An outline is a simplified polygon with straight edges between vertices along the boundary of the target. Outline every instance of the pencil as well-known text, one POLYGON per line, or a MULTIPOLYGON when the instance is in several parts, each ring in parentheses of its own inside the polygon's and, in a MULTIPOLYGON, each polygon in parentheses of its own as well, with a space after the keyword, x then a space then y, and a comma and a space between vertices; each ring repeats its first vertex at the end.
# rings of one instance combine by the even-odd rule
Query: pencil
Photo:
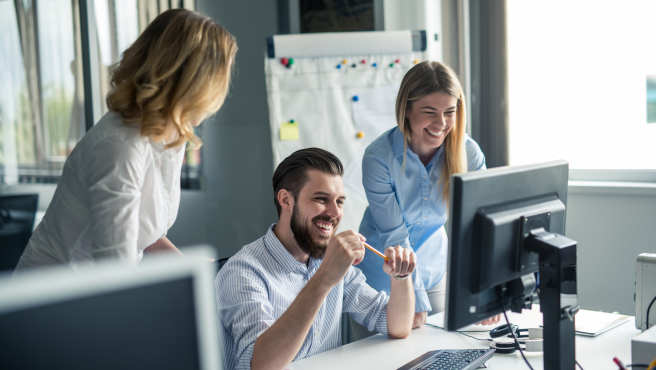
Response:
POLYGON ((363 241, 364 246, 368 248, 369 250, 373 252, 379 256, 383 258, 387 261, 388 261, 388 257, 383 254, 371 246, 364 242, 363 241))

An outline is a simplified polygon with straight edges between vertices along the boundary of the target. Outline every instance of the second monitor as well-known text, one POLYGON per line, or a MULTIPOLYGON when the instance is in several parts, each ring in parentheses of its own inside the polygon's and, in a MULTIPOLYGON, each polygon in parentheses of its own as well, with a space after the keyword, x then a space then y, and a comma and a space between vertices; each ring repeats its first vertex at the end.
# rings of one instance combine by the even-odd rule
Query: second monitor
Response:
POLYGON ((500 168, 455 175, 451 179, 449 249, 445 327, 452 331, 483 320, 509 309, 517 312, 529 307, 538 289, 544 319, 545 357, 545 368, 574 368, 574 315, 578 309, 576 286, 576 242, 564 237, 565 231, 569 164, 562 160, 534 165, 500 168))

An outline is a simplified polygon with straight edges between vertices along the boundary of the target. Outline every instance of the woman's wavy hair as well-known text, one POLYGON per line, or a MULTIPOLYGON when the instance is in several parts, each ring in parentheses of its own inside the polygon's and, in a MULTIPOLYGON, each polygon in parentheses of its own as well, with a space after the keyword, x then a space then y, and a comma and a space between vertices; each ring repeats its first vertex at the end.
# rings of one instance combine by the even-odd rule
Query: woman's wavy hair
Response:
POLYGON ((404 149, 403 168, 405 164, 407 146, 413 131, 405 114, 412 106, 413 102, 426 96, 438 92, 447 94, 457 98, 456 122, 454 127, 444 140, 444 164, 442 168, 439 181, 442 186, 442 198, 448 206, 450 183, 451 174, 467 172, 467 161, 465 147, 466 121, 466 109, 464 93, 459 79, 451 68, 441 63, 433 61, 424 61, 416 65, 406 73, 401 84, 396 103, 396 115, 398 127, 404 134, 404 149))
POLYGON ((202 119, 217 112, 222 105, 227 94, 237 46, 235 38, 215 21, 204 15, 184 9, 172 9, 159 15, 124 53, 121 60, 111 72, 111 91, 107 97, 107 105, 109 109, 120 114, 126 124, 140 123, 141 135, 155 141, 166 141, 173 137, 174 141, 166 143, 166 148, 173 148, 189 140, 198 148, 203 142, 195 135, 191 124, 193 120, 202 119))

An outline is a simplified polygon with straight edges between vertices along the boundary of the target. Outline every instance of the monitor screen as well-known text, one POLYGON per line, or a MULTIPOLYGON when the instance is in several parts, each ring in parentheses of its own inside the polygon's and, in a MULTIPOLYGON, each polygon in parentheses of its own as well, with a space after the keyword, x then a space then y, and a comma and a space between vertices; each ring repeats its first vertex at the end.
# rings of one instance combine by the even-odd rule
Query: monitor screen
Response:
MULTIPOLYGON (((205 355, 218 357, 220 353, 213 317, 207 318, 207 314, 215 315, 213 291, 211 287, 212 273, 198 275, 186 260, 187 268, 173 265, 157 266, 159 261, 150 261, 151 267, 118 271, 97 275, 57 278, 52 279, 46 284, 52 288, 40 302, 37 289, 33 289, 28 295, 21 298, 25 303, 17 307, 0 308, 0 368, 123 369, 205 369, 207 362, 205 355), (210 353, 202 346, 210 334, 210 353), (53 294, 52 290, 60 290, 59 294, 53 294), (199 289, 199 285, 209 288, 199 289)), ((38 284, 38 279, 33 279, 28 285, 38 284)), ((42 278, 49 279, 47 272, 42 278)))
MULTIPOLYGON (((523 244, 530 231, 541 228, 552 233, 565 234, 568 172, 568 163, 562 160, 546 163, 526 166, 506 167, 455 175, 451 179, 449 230, 449 252, 447 272, 447 296, 445 323, 447 330, 455 330, 483 320, 502 312, 499 296, 499 287, 510 288, 522 283, 522 279, 538 273, 538 254, 527 251, 523 244)), ((521 299, 526 292, 509 289, 505 292, 515 291, 515 296, 505 294, 501 297, 505 308, 511 307, 512 298, 521 299)))

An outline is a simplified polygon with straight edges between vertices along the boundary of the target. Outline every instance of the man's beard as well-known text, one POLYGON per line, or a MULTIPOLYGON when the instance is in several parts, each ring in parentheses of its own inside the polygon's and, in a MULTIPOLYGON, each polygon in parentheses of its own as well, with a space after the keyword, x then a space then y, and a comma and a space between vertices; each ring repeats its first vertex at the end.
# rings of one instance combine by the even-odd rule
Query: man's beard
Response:
POLYGON ((322 259, 325 254, 330 237, 334 234, 338 224, 336 219, 320 215, 313 218, 312 222, 308 223, 308 218, 302 219, 302 216, 297 207, 297 203, 295 203, 293 209, 291 217, 290 226, 293 236, 300 248, 312 258, 317 259, 322 259), (315 221, 321 221, 333 224, 331 235, 312 235, 314 234, 318 234, 311 229, 315 221))

